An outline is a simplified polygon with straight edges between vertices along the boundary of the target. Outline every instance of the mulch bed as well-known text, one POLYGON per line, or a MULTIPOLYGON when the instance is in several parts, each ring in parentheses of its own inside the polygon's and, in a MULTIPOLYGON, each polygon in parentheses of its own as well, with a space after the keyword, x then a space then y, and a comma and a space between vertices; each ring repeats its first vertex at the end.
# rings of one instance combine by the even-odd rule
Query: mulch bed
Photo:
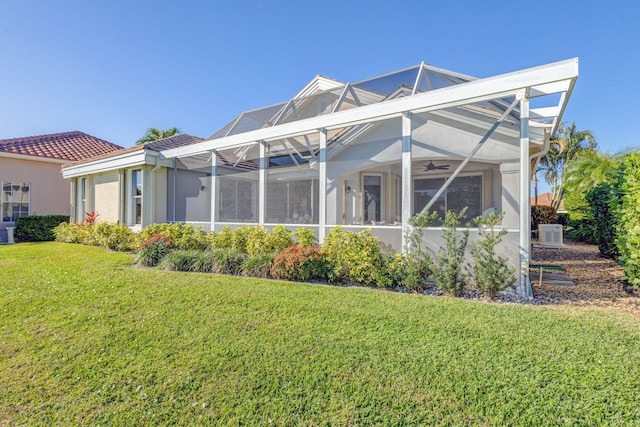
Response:
POLYGON ((622 279, 623 271, 616 261, 600 256, 597 246, 571 242, 565 242, 565 248, 551 249, 534 248, 532 252, 532 260, 539 264, 547 264, 560 265, 566 268, 566 273, 576 285, 572 287, 550 285, 546 284, 539 285, 536 281, 532 281, 534 296, 546 303, 557 304, 566 304, 607 308, 612 308, 640 316, 640 294, 632 289, 628 289, 622 279))

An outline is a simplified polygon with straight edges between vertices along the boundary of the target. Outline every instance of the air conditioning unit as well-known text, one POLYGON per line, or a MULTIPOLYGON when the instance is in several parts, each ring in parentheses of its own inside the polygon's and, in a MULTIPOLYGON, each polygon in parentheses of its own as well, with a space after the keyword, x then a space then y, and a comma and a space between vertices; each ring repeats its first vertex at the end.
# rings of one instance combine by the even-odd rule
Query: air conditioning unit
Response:
POLYGON ((561 224, 539 224, 538 233, 539 237, 540 245, 544 247, 555 248, 559 248, 563 246, 563 233, 561 224))

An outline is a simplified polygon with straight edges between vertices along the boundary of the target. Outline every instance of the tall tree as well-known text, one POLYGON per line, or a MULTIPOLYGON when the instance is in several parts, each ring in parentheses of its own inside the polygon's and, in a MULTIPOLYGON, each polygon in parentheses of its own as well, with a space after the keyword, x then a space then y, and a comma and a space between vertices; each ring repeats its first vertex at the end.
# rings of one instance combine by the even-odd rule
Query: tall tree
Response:
POLYGON ((164 130, 160 130, 155 128, 148 128, 144 136, 136 141, 136 145, 144 144, 145 143, 155 141, 176 135, 177 134, 182 134, 181 130, 175 127, 164 130))
POLYGON ((571 126, 567 126, 563 123, 551 140, 549 151, 541 159, 538 166, 538 171, 542 173, 546 182, 552 187, 552 207, 557 209, 564 196, 566 175, 565 172, 568 165, 572 162, 579 159, 587 153, 594 152, 597 147, 597 143, 592 132, 588 130, 581 130, 577 129, 574 121, 571 126))

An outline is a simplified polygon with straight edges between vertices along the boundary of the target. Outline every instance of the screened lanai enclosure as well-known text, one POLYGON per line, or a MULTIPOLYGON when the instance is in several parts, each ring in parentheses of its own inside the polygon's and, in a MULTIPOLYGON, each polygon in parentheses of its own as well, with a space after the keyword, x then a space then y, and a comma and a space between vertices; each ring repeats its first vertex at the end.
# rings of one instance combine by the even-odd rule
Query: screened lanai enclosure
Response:
MULTIPOLYGON (((550 136, 556 129, 577 76, 577 59, 565 61, 484 79, 479 79, 423 64, 354 83, 343 83, 319 75, 289 101, 243 113, 201 143, 162 151, 164 157, 177 159, 168 175, 167 218, 198 223, 217 231, 226 225, 263 224, 268 227, 278 224, 313 229, 320 241, 331 228, 339 225, 348 230, 369 229, 386 244, 399 251, 403 249, 411 215, 426 211, 465 211, 468 220, 489 212, 504 213, 502 227, 509 232, 500 249, 520 271, 520 283, 516 284, 518 292, 529 295, 528 271, 530 239, 529 189, 532 166, 547 150, 550 136)), ((424 244, 437 252, 443 243, 438 223, 424 235, 424 244)))

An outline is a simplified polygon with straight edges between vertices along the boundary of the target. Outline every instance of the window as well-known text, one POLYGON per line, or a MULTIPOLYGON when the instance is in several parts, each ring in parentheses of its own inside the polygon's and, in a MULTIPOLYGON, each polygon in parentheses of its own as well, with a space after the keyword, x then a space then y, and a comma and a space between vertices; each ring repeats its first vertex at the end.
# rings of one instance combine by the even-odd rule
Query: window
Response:
POLYGON ((303 224, 318 224, 319 219, 319 215, 317 207, 319 202, 319 183, 318 179, 299 179, 301 180, 273 181, 268 183, 266 198, 266 223, 303 224))
POLYGON ((1 182, 2 187, 0 211, 2 222, 15 222, 17 218, 29 215, 30 213, 30 183, 22 182, 1 182))
MULTIPOLYGON (((470 176, 457 177, 449 186, 446 191, 442 194, 431 208, 430 211, 436 211, 441 218, 444 218, 446 211, 451 210, 458 213, 464 208, 467 208, 465 219, 472 219, 482 214, 482 175, 470 176)), ((419 213, 435 195, 445 182, 447 178, 424 178, 424 179, 414 179, 414 210, 413 214, 419 213)))
POLYGON ((383 177, 380 173, 376 175, 363 175, 363 220, 364 224, 370 224, 374 222, 382 222, 383 212, 383 190, 382 192, 383 177))
POLYGON ((132 213, 132 224, 136 225, 141 224, 142 208, 142 171, 140 169, 131 171, 131 181, 132 213))
POLYGON ((252 181, 219 177, 219 214, 218 221, 225 222, 247 222, 256 221, 253 202, 254 198, 254 184, 252 181))

